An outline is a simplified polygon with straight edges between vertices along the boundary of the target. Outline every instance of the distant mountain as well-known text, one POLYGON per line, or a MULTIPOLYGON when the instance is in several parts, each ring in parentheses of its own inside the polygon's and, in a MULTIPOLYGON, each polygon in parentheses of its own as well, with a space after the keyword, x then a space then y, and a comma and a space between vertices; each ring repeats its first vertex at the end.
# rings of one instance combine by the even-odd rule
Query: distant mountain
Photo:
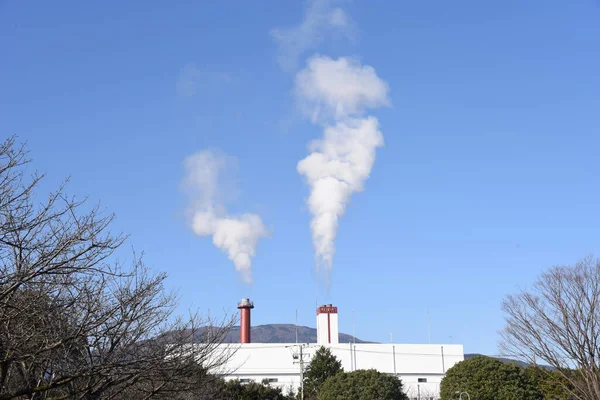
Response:
MULTIPOLYGON (((255 343, 296 343, 296 326, 293 324, 268 324, 266 325, 251 326, 251 340, 255 343)), ((298 326, 298 342, 305 343, 317 343, 317 329, 304 326, 298 326)), ((228 333, 225 339, 225 343, 235 343, 239 342, 239 326, 234 326, 228 333)), ((339 343, 349 343, 354 341, 352 336, 344 333, 339 333, 339 343)), ((355 339, 355 343, 370 343, 359 339, 355 339)))
MULTIPOLYGON (((253 343, 296 343, 296 326, 292 324, 268 324, 266 325, 251 326, 251 339, 253 343)), ((304 326, 297 326, 298 343, 317 343, 317 338, 316 329, 304 326)), ((222 343, 239 343, 240 333, 240 326, 233 326, 227 333, 222 343)), ((206 339, 206 334, 211 331, 219 332, 219 327, 206 327, 195 333, 194 342, 199 343, 206 339)), ((354 340, 352 336, 344 333, 339 333, 339 343, 348 343, 352 342, 359 343, 374 343, 356 339, 354 340)), ((168 332, 163 335, 162 340, 169 341, 174 332, 168 332)))
MULTIPOLYGON (((531 364, 520 361, 508 358, 498 357, 490 357, 496 359, 505 363, 512 363, 520 367, 528 367, 533 365, 531 364)), ((464 354, 464 360, 478 356, 484 356, 486 355, 475 353, 468 353, 464 354)), ((540 367, 548 369, 553 369, 552 367, 545 365, 537 365, 540 367)))

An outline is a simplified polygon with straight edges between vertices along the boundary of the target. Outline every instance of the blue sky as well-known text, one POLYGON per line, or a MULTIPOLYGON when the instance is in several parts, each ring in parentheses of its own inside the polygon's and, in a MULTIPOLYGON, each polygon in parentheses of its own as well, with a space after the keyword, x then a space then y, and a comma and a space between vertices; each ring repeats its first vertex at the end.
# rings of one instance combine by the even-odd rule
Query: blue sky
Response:
POLYGON ((69 193, 99 201, 118 216, 114 229, 130 233, 130 245, 145 252, 146 263, 169 274, 168 287, 179 292, 182 311, 197 307, 212 314, 236 313, 235 304, 243 296, 255 300, 253 323, 293 323, 296 308, 301 324, 315 326, 315 303, 335 303, 340 308, 340 330, 352 334, 352 309, 356 314, 356 336, 367 340, 415 343, 427 341, 426 309, 431 317, 431 341, 464 343, 466 352, 497 353, 498 331, 502 326, 501 297, 531 283, 540 272, 555 264, 572 263, 591 253, 600 254, 598 199, 600 195, 600 4, 594 0, 428 1, 371 2, 358 0, 336 3, 350 19, 348 31, 324 31, 282 69, 281 50, 271 30, 298 26, 306 16, 306 2, 179 2, 175 5, 157 2, 77 2, 0 2, 0 136, 16 134, 29 145, 35 168, 48 174, 41 190, 49 190, 70 175, 69 193), (362 192, 354 193, 339 224, 329 294, 317 282, 307 199, 311 190, 295 167, 308 154, 307 143, 322 136, 322 128, 303 117, 294 98, 294 78, 314 53, 336 59, 345 55, 374 68, 378 77, 388 84, 391 106, 367 111, 377 118, 384 141, 362 192), (234 196, 226 203, 229 214, 249 212, 259 215, 271 236, 259 240, 252 263, 253 285, 243 283, 226 254, 212 244, 211 238, 195 235, 186 219, 187 200, 181 191, 185 157, 207 149, 218 149, 236 159, 234 196))

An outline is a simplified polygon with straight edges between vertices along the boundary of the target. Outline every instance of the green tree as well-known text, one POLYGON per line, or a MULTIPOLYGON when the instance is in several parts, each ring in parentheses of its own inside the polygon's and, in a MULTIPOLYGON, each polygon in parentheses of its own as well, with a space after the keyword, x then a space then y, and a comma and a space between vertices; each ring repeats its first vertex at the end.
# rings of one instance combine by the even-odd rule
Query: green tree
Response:
POLYGON ((327 379, 343 371, 341 361, 339 360, 332 354, 330 349, 322 346, 316 352, 305 372, 304 379, 304 396, 306 400, 316 399, 321 386, 322 386, 327 379))
POLYGON ((538 366, 533 366, 525 369, 525 372, 541 391, 544 400, 570 400, 575 398, 573 395, 574 388, 568 379, 564 378, 564 375, 554 370, 550 370, 546 368, 542 368, 538 366))
POLYGON ((292 400, 294 396, 285 395, 279 387, 270 386, 268 381, 264 380, 261 383, 255 382, 242 383, 238 380, 231 380, 227 382, 221 381, 217 386, 217 391, 210 398, 213 400, 292 400))
POLYGON ((340 399, 349 400, 408 400, 408 396, 404 393, 402 381, 396 377, 379 372, 373 369, 368 370, 358 370, 346 373, 339 373, 328 379, 322 385, 318 395, 318 400, 336 400, 340 399))
POLYGON ((477 356, 457 363, 448 370, 440 385, 440 392, 442 400, 448 400, 456 398, 456 392, 468 392, 471 398, 479 400, 541 400, 543 396, 536 383, 523 369, 512 363, 505 363, 489 357, 477 356))

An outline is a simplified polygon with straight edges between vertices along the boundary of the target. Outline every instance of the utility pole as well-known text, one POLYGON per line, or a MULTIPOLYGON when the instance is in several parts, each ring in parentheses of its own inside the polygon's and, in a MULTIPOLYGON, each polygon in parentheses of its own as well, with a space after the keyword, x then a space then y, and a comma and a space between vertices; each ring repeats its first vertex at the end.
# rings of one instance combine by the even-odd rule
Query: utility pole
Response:
POLYGON ((208 334, 207 332, 208 338, 207 343, 211 343, 210 339, 212 328, 212 323, 210 315, 210 307, 208 310, 208 334))
POLYGON ((292 363, 299 364, 300 370, 300 400, 304 400, 304 366, 305 358, 309 358, 310 355, 303 352, 304 348, 309 347, 309 343, 303 343, 296 346, 287 346, 290 347, 298 348, 298 352, 294 351, 292 354, 293 359, 296 360, 292 363))
POLYGON ((304 369, 303 349, 303 346, 300 346, 299 357, 300 372, 301 390, 301 400, 304 400, 304 375, 303 377, 304 369))

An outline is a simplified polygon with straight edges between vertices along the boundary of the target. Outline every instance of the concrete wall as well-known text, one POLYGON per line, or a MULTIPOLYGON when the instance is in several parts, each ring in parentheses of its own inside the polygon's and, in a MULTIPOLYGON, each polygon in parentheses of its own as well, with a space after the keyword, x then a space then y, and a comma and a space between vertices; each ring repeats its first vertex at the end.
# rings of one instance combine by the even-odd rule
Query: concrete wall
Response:
MULTIPOLYGON (((464 359, 463 345, 453 344, 346 344, 326 345, 341 362, 345 371, 372 368, 382 372, 398 376, 404 383, 405 389, 411 398, 416 398, 420 391, 421 399, 438 398, 439 392, 439 384, 447 369, 464 359), (419 382, 420 379, 427 382, 419 382)), ((238 344, 220 345, 229 350, 237 349, 221 372, 229 379, 249 379, 259 382, 265 379, 277 379, 271 384, 286 388, 292 386, 297 392, 300 382, 299 365, 293 355, 299 352, 298 344, 252 343, 248 344, 238 344)), ((307 364, 320 345, 310 344, 302 350, 307 364)))
POLYGON ((321 313, 317 315, 317 344, 339 344, 339 337, 338 314, 336 313, 321 313))

